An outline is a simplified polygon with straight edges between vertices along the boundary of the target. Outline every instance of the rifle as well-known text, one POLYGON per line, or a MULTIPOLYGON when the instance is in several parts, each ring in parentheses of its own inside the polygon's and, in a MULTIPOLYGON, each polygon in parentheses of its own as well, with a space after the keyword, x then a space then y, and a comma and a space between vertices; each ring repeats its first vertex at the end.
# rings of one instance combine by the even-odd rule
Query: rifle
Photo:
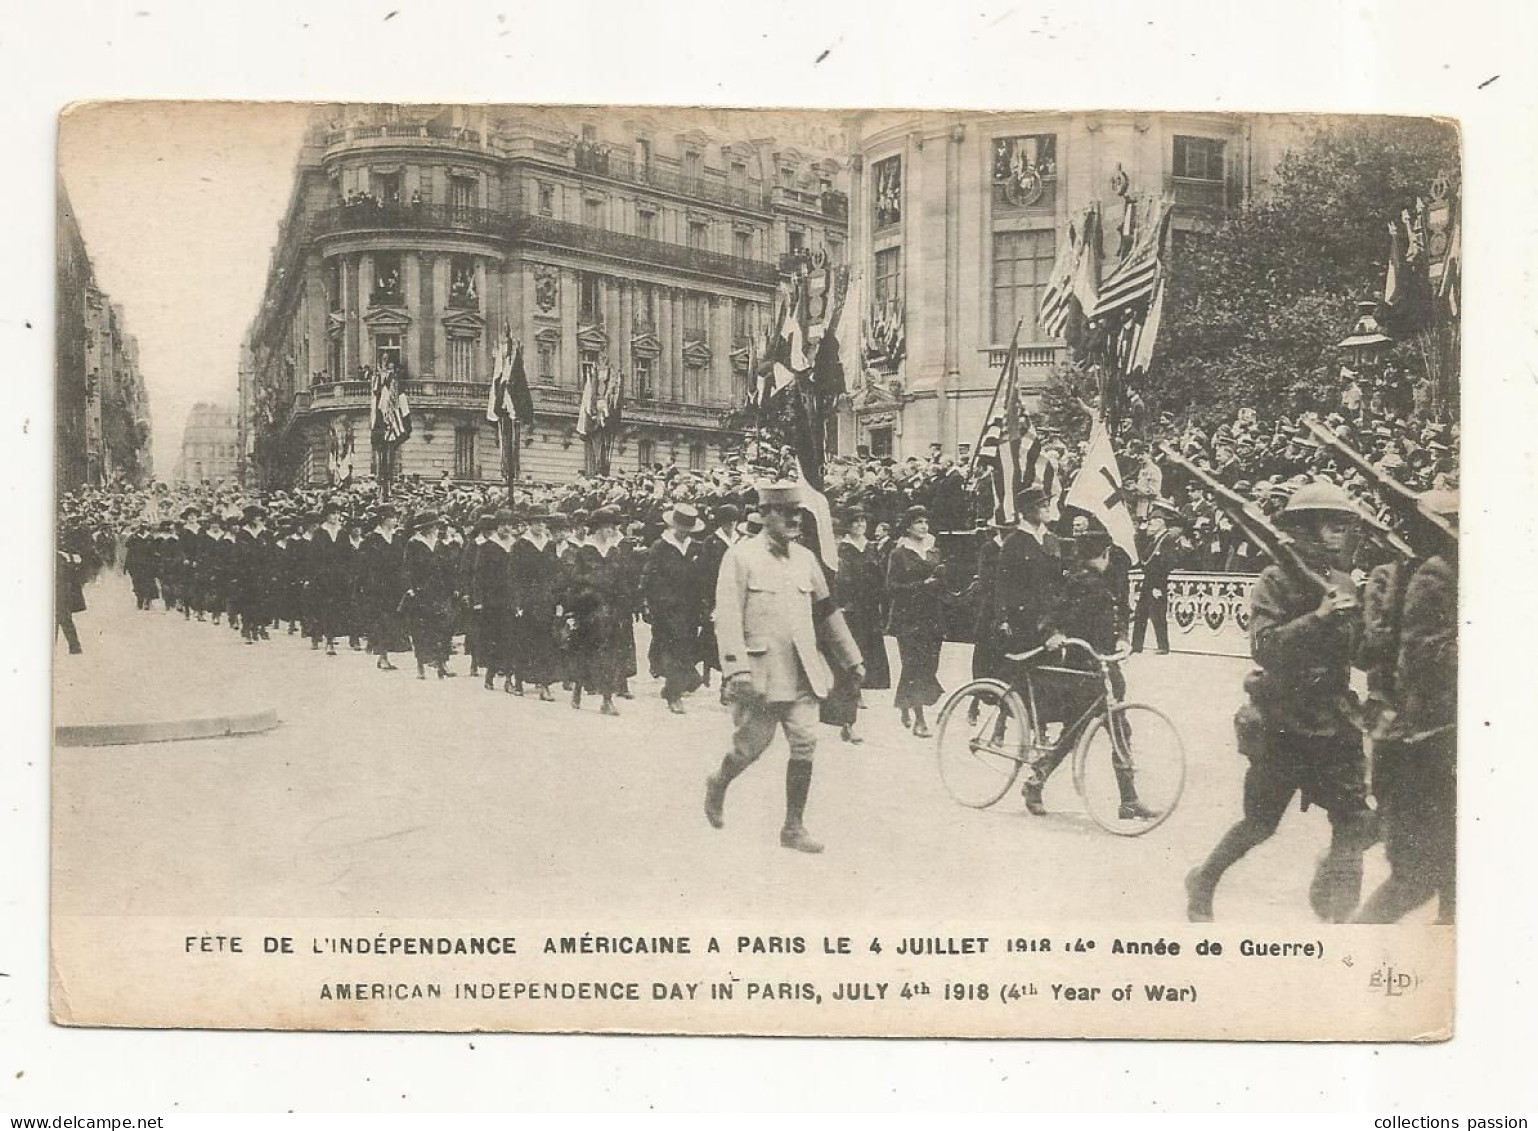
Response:
POLYGON ((1405 556, 1417 561, 1444 552, 1456 552, 1459 538, 1457 530, 1442 517, 1427 508, 1416 493, 1369 463, 1363 455, 1348 444, 1311 414, 1303 418, 1303 423, 1316 438, 1371 481, 1391 511, 1403 521, 1411 549, 1405 556))
POLYGON ((1334 584, 1307 563, 1298 549, 1295 539, 1272 523, 1255 503, 1242 497, 1181 454, 1166 441, 1158 446, 1167 460, 1187 473, 1214 497, 1243 533, 1295 581, 1321 596, 1335 588, 1334 584))

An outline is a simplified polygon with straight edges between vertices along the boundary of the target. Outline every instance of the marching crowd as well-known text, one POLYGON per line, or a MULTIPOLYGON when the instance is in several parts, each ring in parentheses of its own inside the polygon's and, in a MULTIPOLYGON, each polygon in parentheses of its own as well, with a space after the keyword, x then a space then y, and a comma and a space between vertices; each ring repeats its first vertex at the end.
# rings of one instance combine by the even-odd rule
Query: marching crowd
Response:
MULTIPOLYGON (((838 571, 825 576, 805 547, 818 533, 801 487, 758 483, 754 468, 738 458, 708 472, 668 466, 512 490, 406 480, 381 502, 370 483, 252 495, 223 485, 78 490, 61 501, 59 623, 77 652, 70 614, 84 607, 82 581, 109 561, 128 573, 138 606, 228 627, 254 646, 278 634, 304 637, 315 652, 366 651, 386 673, 409 651, 419 678, 450 679, 457 638, 485 689, 553 701, 558 686, 577 710, 587 694, 614 716, 639 672, 635 622, 650 623, 647 669, 672 713, 716 672, 734 712, 734 750, 707 785, 706 816, 719 828, 727 783, 756 759, 780 724, 792 744, 784 845, 820 852, 802 826, 817 718, 856 743, 862 692, 891 688, 905 729, 928 738, 926 711, 942 698, 938 659, 961 614, 973 639, 972 675, 1010 678, 1006 655, 1078 636, 1107 654, 1128 636, 1137 652, 1151 622, 1160 652, 1168 651, 1164 589, 1175 568, 1258 572, 1250 622, 1256 668, 1238 726, 1240 751, 1250 758, 1242 817, 1186 882, 1192 919, 1210 919, 1219 878, 1272 832, 1295 794, 1327 811, 1334 834, 1311 895, 1320 917, 1339 920, 1357 913, 1363 851, 1382 834, 1395 875, 1360 913, 1384 922, 1439 894, 1444 917, 1452 916, 1452 777, 1456 691, 1456 542, 1442 538, 1436 553, 1397 562, 1362 534, 1362 520, 1389 517, 1396 483, 1455 525, 1458 427, 1362 406, 1324 421, 1364 462, 1339 461, 1299 420, 1261 424, 1248 412, 1208 429, 1165 417, 1121 437, 1123 496, 1138 521, 1142 588, 1129 609, 1128 557, 1089 516, 1062 507, 1085 448, 1048 440, 1057 483, 1018 491, 1017 520, 1001 527, 974 519, 993 510, 962 459, 835 458, 824 471, 837 536, 838 571), (1302 565, 1284 568, 1220 492, 1228 489, 1293 538, 1302 565), (812 610, 839 609, 845 661, 835 673, 808 641, 812 610), (1351 668, 1365 669, 1381 712, 1372 725, 1347 708, 1351 668), (763 675, 765 657, 743 643, 745 619, 768 617, 749 634, 797 660, 763 675), (1371 780, 1361 736, 1376 725, 1371 780), (885 636, 895 637, 898 671, 889 668, 885 636), (936 536, 972 533, 947 549, 936 536)), ((1072 737, 1064 733, 1061 748, 1026 775, 1026 808, 1043 814, 1042 788, 1072 737)), ((1130 774, 1118 774, 1122 820, 1150 820, 1130 774)))

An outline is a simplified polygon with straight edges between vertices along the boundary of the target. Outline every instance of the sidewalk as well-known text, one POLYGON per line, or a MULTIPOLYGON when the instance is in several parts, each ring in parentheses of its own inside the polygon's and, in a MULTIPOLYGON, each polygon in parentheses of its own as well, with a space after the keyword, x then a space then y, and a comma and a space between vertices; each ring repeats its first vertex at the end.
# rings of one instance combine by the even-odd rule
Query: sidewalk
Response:
POLYGON ((61 745, 92 745, 207 737, 272 728, 279 722, 272 697, 247 681, 232 679, 229 653, 244 646, 236 632, 201 624, 199 633, 187 632, 180 613, 166 613, 158 602, 152 612, 136 611, 127 578, 106 570, 87 590, 88 609, 75 617, 84 653, 71 656, 61 634, 56 632, 54 646, 54 719, 56 738, 61 745))

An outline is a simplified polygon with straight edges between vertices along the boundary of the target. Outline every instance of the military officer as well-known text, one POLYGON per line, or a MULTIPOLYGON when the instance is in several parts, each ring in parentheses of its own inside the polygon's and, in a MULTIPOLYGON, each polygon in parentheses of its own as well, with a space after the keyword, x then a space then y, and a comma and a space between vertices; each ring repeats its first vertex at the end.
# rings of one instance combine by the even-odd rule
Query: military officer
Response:
POLYGON ((724 825, 724 799, 729 783, 760 757, 773 739, 776 728, 783 729, 791 750, 785 778, 786 808, 780 839, 783 847, 806 853, 822 852, 823 845, 807 833, 803 821, 811 783, 820 702, 835 686, 829 659, 858 682, 865 674, 860 654, 829 591, 821 567, 810 550, 793 540, 800 523, 800 485, 793 482, 766 484, 759 488, 760 509, 766 524, 762 535, 735 544, 723 557, 716 593, 716 627, 728 700, 733 704, 733 745, 716 772, 707 779, 704 806, 708 822, 718 829, 724 825))

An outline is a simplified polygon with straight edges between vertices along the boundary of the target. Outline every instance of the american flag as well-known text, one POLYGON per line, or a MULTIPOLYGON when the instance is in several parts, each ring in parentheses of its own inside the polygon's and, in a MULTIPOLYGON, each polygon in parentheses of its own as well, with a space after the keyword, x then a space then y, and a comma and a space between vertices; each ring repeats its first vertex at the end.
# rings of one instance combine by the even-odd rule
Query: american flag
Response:
POLYGON ((411 435, 410 407, 405 392, 400 388, 395 368, 387 363, 375 367, 371 377, 371 433, 388 444, 398 444, 411 435))
POLYGON ((1170 211, 1168 203, 1160 202, 1152 206, 1154 212, 1151 222, 1141 226, 1138 236, 1126 256, 1116 265, 1100 287, 1097 301, 1089 316, 1093 319, 1102 319, 1129 306, 1148 300, 1153 295, 1160 271, 1160 253, 1170 211))

